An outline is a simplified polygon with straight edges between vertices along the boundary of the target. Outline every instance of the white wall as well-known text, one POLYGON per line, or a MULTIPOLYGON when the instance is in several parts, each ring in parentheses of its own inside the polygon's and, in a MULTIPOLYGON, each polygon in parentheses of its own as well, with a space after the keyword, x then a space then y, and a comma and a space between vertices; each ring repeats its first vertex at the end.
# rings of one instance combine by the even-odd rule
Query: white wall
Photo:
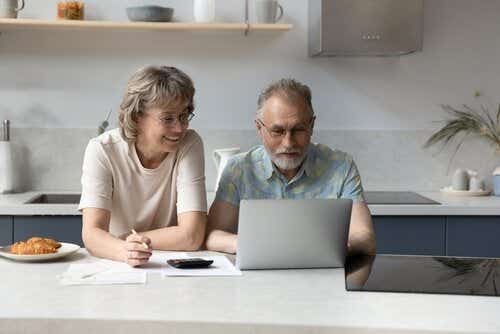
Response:
MULTIPOLYGON (((319 138, 332 140, 329 145, 338 146, 340 138, 326 132, 351 130, 352 140, 340 141, 358 160, 366 184, 373 188, 389 184, 394 188, 436 189, 447 183, 446 168, 449 154, 436 158, 420 148, 426 137, 416 130, 432 130, 440 125, 433 122, 444 119, 439 104, 479 103, 472 96, 476 88, 484 93, 483 102, 493 106, 500 101, 500 0, 429 0, 425 2, 424 51, 410 55, 393 58, 308 58, 307 53, 307 0, 281 0, 285 10, 285 22, 294 24, 294 28, 288 32, 262 33, 254 32, 247 38, 240 33, 190 32, 60 31, 8 31, 0 35, 0 119, 9 118, 14 128, 37 129, 50 127, 51 132, 43 132, 44 140, 56 142, 61 129, 95 129, 109 109, 117 109, 127 79, 138 67, 148 64, 167 64, 177 66, 191 75, 197 88, 196 101, 197 108, 192 127, 212 136, 205 138, 209 154, 214 147, 234 145, 227 131, 244 129, 250 131, 258 92, 271 81, 283 77, 293 77, 311 86, 317 117, 317 129, 326 131, 319 138), (370 138, 384 138, 374 147, 370 138), (380 152, 385 158, 373 165, 380 152), (224 133, 217 139, 218 130, 224 133), (419 169, 421 163, 426 170, 419 169)), ((192 0, 160 1, 86 0, 88 19, 126 20, 125 7, 129 4, 157 4, 174 6, 177 20, 191 22, 192 0)), ((46 152, 33 152, 31 164, 50 172, 31 187, 46 187, 51 184, 78 186, 79 168, 57 183, 61 175, 51 167, 54 157, 46 152)), ((481 163, 480 159, 493 154, 489 147, 472 146, 459 156, 457 166, 481 168, 486 176, 498 162, 481 163)), ((56 0, 27 0, 27 7, 20 17, 49 19, 55 16, 56 0)), ((243 0, 216 0, 219 20, 241 21, 243 17, 243 0)), ((84 147, 77 147, 70 164, 78 167, 84 147)), ((39 145, 31 142, 36 131, 30 137, 19 141, 31 152, 39 145)), ((58 165, 65 165, 65 156, 56 158, 58 165)), ((85 137, 90 131, 73 132, 85 137)), ((213 178, 214 170, 207 169, 208 177, 213 178)), ((86 142, 87 138, 79 138, 76 142, 86 142)), ((245 143, 255 143, 255 137, 245 143)), ((207 155, 207 167, 212 164, 207 155)))
MULTIPOLYGON (((74 31, 5 32, 0 38, 0 116, 11 118, 14 127, 45 127, 82 128, 95 127, 108 109, 117 107, 126 81, 135 68, 149 63, 175 65, 189 73, 196 82, 198 113, 192 127, 216 129, 250 129, 257 94, 269 81, 285 76, 294 77, 310 85, 313 91, 314 105, 318 114, 318 126, 322 129, 427 129, 435 126, 432 122, 441 118, 440 103, 459 104, 472 102, 472 92, 478 88, 494 102, 499 102, 500 72, 500 0, 428 0, 425 4, 424 52, 396 58, 308 58, 307 53, 307 0, 282 0, 286 12, 285 21, 294 24, 293 30, 286 33, 253 33, 248 39, 238 33, 225 33, 74 31)), ((88 18, 125 20, 126 4, 153 3, 175 6, 178 20, 191 20, 192 1, 156 1, 86 0, 88 18)), ((53 18, 57 1, 42 0, 27 0, 27 7, 21 17, 53 18)), ((230 21, 239 21, 243 14, 243 1, 217 0, 217 16, 230 21)))

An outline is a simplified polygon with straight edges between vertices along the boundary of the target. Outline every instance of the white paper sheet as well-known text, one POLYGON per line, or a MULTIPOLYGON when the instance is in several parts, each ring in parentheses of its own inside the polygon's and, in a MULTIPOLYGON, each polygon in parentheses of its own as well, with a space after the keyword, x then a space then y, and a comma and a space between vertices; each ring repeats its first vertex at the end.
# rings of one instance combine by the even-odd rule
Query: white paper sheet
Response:
POLYGON ((58 277, 62 285, 100 285, 123 284, 145 284, 147 280, 147 271, 137 271, 123 263, 106 260, 101 260, 97 262, 78 264, 71 264, 65 272, 58 277))
MULTIPOLYGON (((213 264, 207 268, 185 269, 181 269, 168 265, 163 269, 162 273, 164 277, 167 276, 241 276, 242 272, 236 268, 226 257, 222 255, 216 256, 199 256, 202 258, 208 260, 214 260, 213 264)), ((180 258, 174 254, 170 254, 165 258, 164 256, 164 261, 169 259, 180 258)))

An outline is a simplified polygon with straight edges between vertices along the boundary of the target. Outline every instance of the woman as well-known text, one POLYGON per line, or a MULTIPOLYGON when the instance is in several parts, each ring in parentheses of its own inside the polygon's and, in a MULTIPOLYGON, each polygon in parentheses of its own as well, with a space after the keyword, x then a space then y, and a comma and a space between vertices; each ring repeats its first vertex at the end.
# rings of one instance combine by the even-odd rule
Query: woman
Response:
POLYGON ((156 67, 150 66, 137 71, 129 81, 119 112, 119 127, 90 140, 85 153, 82 178, 82 195, 79 207, 83 214, 83 224, 82 235, 85 246, 92 255, 125 262, 132 266, 138 266, 148 262, 152 249, 167 250, 197 250, 203 242, 206 223, 206 197, 203 146, 201 138, 195 131, 188 129, 188 125, 193 116, 194 105, 193 100, 195 90, 191 79, 183 72, 173 67, 156 67))

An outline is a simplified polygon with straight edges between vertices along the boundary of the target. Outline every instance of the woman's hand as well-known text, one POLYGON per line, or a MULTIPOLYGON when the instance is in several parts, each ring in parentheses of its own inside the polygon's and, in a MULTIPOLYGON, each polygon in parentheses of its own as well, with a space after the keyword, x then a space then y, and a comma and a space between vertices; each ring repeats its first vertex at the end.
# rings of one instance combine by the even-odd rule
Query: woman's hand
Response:
POLYGON ((138 234, 131 234, 125 239, 124 250, 124 262, 128 264, 133 267, 142 265, 148 262, 150 257, 152 254, 151 241, 148 237, 142 236, 138 234))

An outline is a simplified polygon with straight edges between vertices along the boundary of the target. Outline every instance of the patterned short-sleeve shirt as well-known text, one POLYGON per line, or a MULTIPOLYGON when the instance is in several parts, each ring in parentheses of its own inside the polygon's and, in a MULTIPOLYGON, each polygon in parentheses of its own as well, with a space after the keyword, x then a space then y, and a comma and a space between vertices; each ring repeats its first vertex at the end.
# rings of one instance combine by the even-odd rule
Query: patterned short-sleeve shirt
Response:
POLYGON ((283 199, 344 198, 351 199, 356 202, 364 202, 363 189, 360 176, 357 167, 350 155, 339 150, 333 150, 324 145, 311 143, 308 148, 306 159, 299 170, 296 176, 289 181, 280 173, 271 161, 265 149, 262 145, 254 147, 247 152, 239 154, 229 160, 221 176, 216 195, 216 200, 226 201, 237 207, 241 199, 283 199))

